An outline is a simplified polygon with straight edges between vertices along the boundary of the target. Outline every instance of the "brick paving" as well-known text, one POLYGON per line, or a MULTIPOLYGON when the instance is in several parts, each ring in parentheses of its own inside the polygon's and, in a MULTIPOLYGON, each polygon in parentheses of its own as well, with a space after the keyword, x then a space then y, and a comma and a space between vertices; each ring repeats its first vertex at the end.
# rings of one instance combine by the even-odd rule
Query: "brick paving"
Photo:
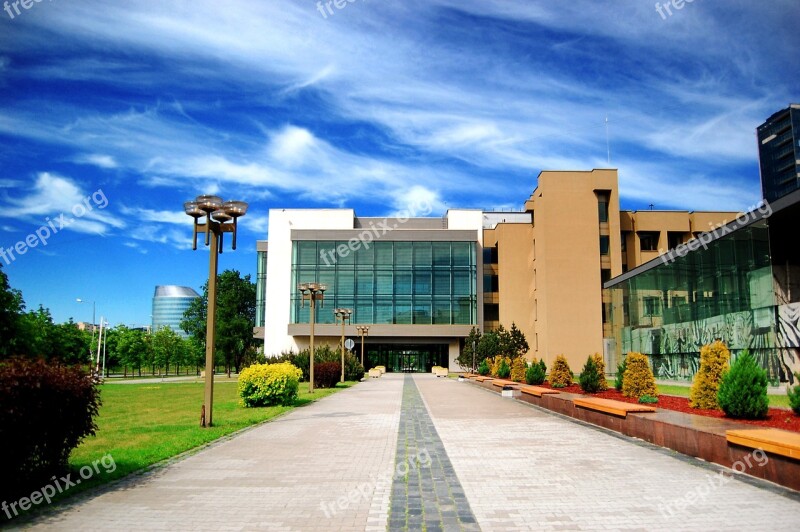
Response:
POLYGON ((408 374, 405 379, 397 446, 395 478, 393 484, 388 529, 393 530, 420 530, 424 527, 428 532, 441 531, 478 531, 474 516, 442 443, 435 429, 412 376, 408 374))
POLYGON ((461 529, 500 530, 797 530, 800 517, 800 494, 760 481, 731 479, 731 471, 543 411, 466 383, 419 374, 413 376, 389 375, 359 384, 146 475, 115 485, 96 496, 78 498, 75 502, 23 526, 61 530, 307 530, 312 531, 391 530, 408 526, 408 530, 455 529, 454 516, 466 515, 467 506, 478 523, 458 522, 461 529), (402 512, 390 513, 390 500, 400 478, 407 510, 421 505, 420 520, 399 521, 402 512), (401 471, 397 466, 416 456, 424 458, 426 449, 435 468, 401 471))
POLYGON ((466 383, 417 374, 415 380, 480 526, 483 531, 547 530, 797 530, 800 526, 800 498, 797 493, 760 481, 743 482, 720 474, 729 470, 552 414, 466 383))

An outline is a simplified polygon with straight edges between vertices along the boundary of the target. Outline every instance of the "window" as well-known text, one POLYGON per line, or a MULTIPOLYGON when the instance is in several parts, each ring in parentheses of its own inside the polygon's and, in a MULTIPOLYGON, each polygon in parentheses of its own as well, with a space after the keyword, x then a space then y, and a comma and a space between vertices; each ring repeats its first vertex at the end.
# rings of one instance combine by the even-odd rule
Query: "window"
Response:
POLYGON ((668 232, 668 249, 674 249, 683 243, 683 239, 684 233, 678 232, 668 232))
POLYGON ((659 242, 659 232, 639 232, 640 246, 642 251, 657 251, 659 242))
POLYGON ((627 237, 629 233, 630 232, 624 231, 623 231, 620 236, 621 240, 621 251, 626 253, 627 249, 627 237))
POLYGON ((498 264, 498 248, 495 246, 491 247, 487 247, 483 249, 483 258, 484 264, 498 264))
POLYGON ((484 274, 484 293, 493 293, 499 291, 499 277, 496 275, 484 274))
POLYGON ((600 254, 604 256, 609 255, 610 251, 610 237, 607 235, 600 235, 600 254))
POLYGON ((499 304, 484 304, 484 321, 499 321, 499 304))
POLYGON ((609 192, 597 192, 598 202, 598 207, 599 223, 607 223, 609 216, 608 210, 609 210, 609 192))
POLYGON ((604 269, 601 269, 601 283, 603 284, 611 279, 611 270, 606 268, 602 268, 604 269))
POLYGON ((659 315, 660 303, 660 299, 657 297, 643 297, 643 315, 650 317, 659 315))

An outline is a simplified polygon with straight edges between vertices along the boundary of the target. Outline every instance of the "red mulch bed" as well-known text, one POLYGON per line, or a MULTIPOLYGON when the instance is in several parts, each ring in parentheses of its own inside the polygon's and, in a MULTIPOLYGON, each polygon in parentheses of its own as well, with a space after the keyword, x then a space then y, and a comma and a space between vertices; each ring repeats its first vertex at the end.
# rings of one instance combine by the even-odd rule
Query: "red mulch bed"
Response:
MULTIPOLYGON (((746 420, 727 417, 722 410, 696 409, 690 407, 688 398, 669 395, 659 395, 659 402, 651 406, 690 414, 725 419, 761 427, 782 429, 791 431, 800 432, 800 416, 796 415, 790 410, 775 408, 770 408, 766 419, 760 420, 746 420)), ((623 396, 622 393, 613 388, 594 394, 584 394, 579 385, 575 384, 565 388, 555 388, 559 391, 567 393, 589 395, 594 397, 617 400, 632 403, 639 403, 636 399, 623 396)), ((541 387, 553 388, 546 382, 541 387)))

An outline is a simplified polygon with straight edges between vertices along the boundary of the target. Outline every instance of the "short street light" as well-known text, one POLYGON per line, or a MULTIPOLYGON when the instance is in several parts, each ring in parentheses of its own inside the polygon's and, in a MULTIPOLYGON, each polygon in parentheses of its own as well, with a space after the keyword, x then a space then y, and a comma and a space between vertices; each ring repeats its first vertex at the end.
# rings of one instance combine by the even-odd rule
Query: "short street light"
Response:
POLYGON ((310 340, 309 373, 309 393, 313 393, 314 389, 314 338, 315 316, 316 301, 320 301, 324 306, 324 293, 327 289, 327 285, 314 282, 307 282, 297 285, 302 297, 302 305, 303 307, 307 298, 310 302, 310 340))
POLYGON ((341 377, 340 382, 344 383, 345 377, 345 323, 350 320, 353 310, 348 308, 338 308, 334 310, 335 316, 342 321, 341 350, 341 377))
POLYGON ((210 248, 208 290, 206 348, 205 400, 201 413, 201 426, 212 426, 215 328, 216 324, 216 308, 217 268, 218 254, 223 253, 223 233, 228 232, 232 233, 232 250, 236 249, 238 218, 245 215, 248 207, 247 203, 240 201, 225 201, 216 195, 200 195, 193 201, 184 202, 185 213, 194 219, 193 234, 193 250, 197 249, 197 233, 205 233, 205 245, 210 248), (199 222, 200 218, 206 218, 204 223, 199 222))
POLYGON ((364 368, 364 337, 368 335, 370 327, 362 325, 358 325, 356 328, 361 338, 361 364, 364 368))

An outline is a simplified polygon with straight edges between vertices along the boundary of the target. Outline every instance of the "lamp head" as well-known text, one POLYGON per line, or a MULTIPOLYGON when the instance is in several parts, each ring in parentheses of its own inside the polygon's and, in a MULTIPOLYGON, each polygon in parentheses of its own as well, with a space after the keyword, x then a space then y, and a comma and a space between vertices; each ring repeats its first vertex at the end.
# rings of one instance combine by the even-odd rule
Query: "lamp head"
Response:
POLYGON ((222 208, 223 204, 223 201, 221 197, 214 195, 200 195, 194 200, 198 208, 206 213, 211 213, 222 208))

